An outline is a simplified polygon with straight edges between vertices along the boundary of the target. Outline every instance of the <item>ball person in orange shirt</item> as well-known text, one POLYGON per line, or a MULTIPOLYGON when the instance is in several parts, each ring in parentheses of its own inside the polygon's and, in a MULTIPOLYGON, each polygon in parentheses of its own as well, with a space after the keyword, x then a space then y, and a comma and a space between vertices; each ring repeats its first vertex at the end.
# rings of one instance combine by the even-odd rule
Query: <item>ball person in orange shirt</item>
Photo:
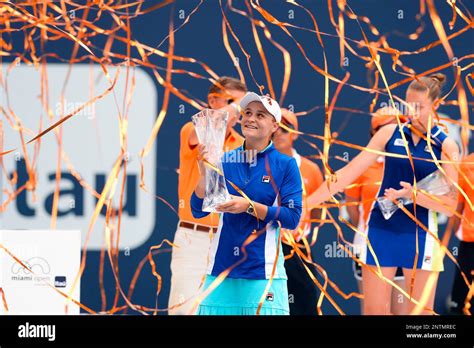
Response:
MULTIPOLYGON (((345 195, 347 204, 347 211, 349 215, 350 222, 362 233, 366 232, 369 215, 380 187, 381 182, 383 178, 384 157, 380 156, 375 163, 370 166, 364 174, 360 176, 357 180, 345 189, 345 195)), ((372 137, 378 130, 387 125, 397 123, 396 116, 397 110, 390 107, 385 107, 377 110, 371 121, 370 137, 372 137)), ((401 315, 406 314, 406 300, 403 296, 397 289, 392 288, 391 313, 395 315, 401 315)), ((354 241, 354 253, 356 257, 360 256, 362 248, 365 248, 366 240, 361 234, 355 232, 354 241)), ((354 275, 357 281, 360 293, 363 293, 362 284, 362 266, 353 260, 353 265, 354 275)), ((402 269, 398 266, 394 281, 399 287, 404 288, 404 278, 402 269)), ((361 299, 361 309, 363 312, 363 299, 361 299)), ((406 121, 402 116, 401 118, 402 123, 406 121)))
MULTIPOLYGON (((212 234, 216 232, 219 219, 217 215, 213 214, 198 220, 193 217, 191 212, 190 201, 191 196, 200 176, 198 166, 198 139, 192 122, 188 122, 182 127, 180 135, 180 157, 178 187, 179 209, 179 221, 173 243, 177 246, 172 249, 171 270, 171 286, 168 306, 170 315, 189 315, 194 302, 195 296, 199 294, 201 285, 205 276, 212 234)), ((229 151, 239 147, 244 140, 233 128, 240 118, 239 101, 246 94, 247 88, 241 81, 231 77, 221 77, 209 88, 208 99, 209 108, 229 112, 227 132, 224 144, 224 151, 229 151)))
MULTIPOLYGON (((462 220, 454 214, 451 218, 453 226, 453 231, 457 231, 456 235, 460 241, 458 251, 457 260, 463 273, 465 274, 471 285, 474 277, 474 211, 466 200, 462 194, 458 194, 458 201, 457 212, 462 215, 462 220)), ((458 184, 474 204, 474 153, 470 153, 461 163, 460 167, 459 180, 458 184)), ((469 289, 457 268, 456 267, 454 281, 451 296, 452 305, 451 312, 458 314, 463 314, 463 310, 469 289)), ((474 305, 474 300, 472 297, 470 303, 472 309, 474 305)))
MULTIPOLYGON (((290 311, 290 315, 317 315, 316 311, 318 291, 317 287, 309 275, 303 264, 304 263, 316 277, 317 272, 316 268, 311 264, 304 261, 294 253, 292 248, 284 236, 288 233, 292 233, 297 244, 303 248, 302 251, 306 254, 303 244, 301 240, 308 237, 311 231, 311 219, 320 219, 320 209, 313 209, 311 212, 305 208, 305 197, 315 191, 324 181, 322 173, 317 164, 302 156, 294 149, 293 145, 294 141, 298 138, 298 134, 289 131, 281 126, 273 138, 276 149, 282 153, 295 158, 298 165, 304 186, 303 193, 303 209, 300 223, 297 229, 293 231, 284 230, 283 236, 283 252, 285 256, 285 267, 288 279, 288 288, 290 311)), ((289 128, 298 131, 298 121, 296 115, 292 112, 286 109, 282 109, 282 123, 289 128)))

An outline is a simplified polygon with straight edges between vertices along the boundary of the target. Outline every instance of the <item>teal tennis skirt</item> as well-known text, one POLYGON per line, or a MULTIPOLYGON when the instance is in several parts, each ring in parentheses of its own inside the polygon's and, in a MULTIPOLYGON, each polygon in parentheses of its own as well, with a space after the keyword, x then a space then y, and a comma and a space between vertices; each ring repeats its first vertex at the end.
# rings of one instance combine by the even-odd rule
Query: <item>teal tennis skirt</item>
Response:
MULTIPOLYGON (((198 308, 197 315, 256 315, 259 304, 269 280, 234 279, 230 278, 226 278, 223 282, 208 295, 201 303, 198 308)), ((287 279, 273 279, 270 288, 265 294, 263 304, 259 314, 262 315, 289 315, 289 308, 287 284, 287 279)), ((216 277, 208 275, 203 286, 204 291, 215 281, 216 277)))

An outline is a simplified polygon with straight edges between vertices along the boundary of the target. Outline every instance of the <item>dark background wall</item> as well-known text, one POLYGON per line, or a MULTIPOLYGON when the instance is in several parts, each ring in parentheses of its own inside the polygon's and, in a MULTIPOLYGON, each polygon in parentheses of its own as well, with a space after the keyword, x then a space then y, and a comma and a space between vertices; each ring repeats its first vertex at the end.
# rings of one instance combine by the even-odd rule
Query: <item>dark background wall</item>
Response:
MULTIPOLYGON (((175 54, 194 58, 207 64, 219 75, 239 76, 223 45, 221 9, 217 0, 208 0, 203 3, 187 24, 175 33, 175 54)), ((422 19, 426 26, 417 41, 406 38, 420 26, 415 16, 420 12, 419 2, 410 0, 393 1, 357 0, 348 3, 358 16, 367 16, 382 34, 386 34, 390 46, 402 51, 414 51, 438 39, 428 13, 422 19)), ((296 112, 308 110, 315 106, 321 107, 300 119, 300 129, 306 133, 323 134, 324 118, 324 78, 308 64, 294 42, 278 27, 266 22, 274 39, 291 52, 292 66, 291 82, 282 106, 293 107, 296 112)), ((166 118, 157 139, 157 193, 177 208, 179 130, 197 110, 172 95, 166 118), (183 104, 185 113, 178 112, 183 104)), ((347 51, 348 66, 340 67, 339 42, 336 32, 330 21, 326 1, 315 0, 311 1, 301 0, 300 3, 311 11, 317 21, 320 31, 331 35, 322 35, 330 73, 340 79, 350 72, 350 83, 370 88, 369 72, 364 61, 347 51)), ((152 47, 157 46, 168 34, 170 17, 177 28, 183 21, 200 2, 195 0, 180 0, 174 4, 131 20, 132 38, 152 47)), ((146 244, 134 250, 127 256, 122 253, 119 260, 121 283, 126 291, 135 270, 152 245, 157 245, 164 239, 172 240, 178 218, 164 203, 157 201, 155 231, 146 244)), ((313 249, 316 262, 326 269, 329 277, 345 294, 357 290, 351 267, 351 259, 347 257, 325 257, 325 250, 337 240, 336 229, 330 225, 321 229, 316 245, 313 249)), ((339 139, 363 146, 368 142, 369 115, 335 110, 330 128, 339 132, 339 139)), ((257 83, 267 86, 263 67, 257 51, 248 19, 225 10, 233 28, 250 56, 250 64, 257 83)), ((101 307, 98 269, 100 252, 89 252, 86 272, 82 278, 81 297, 84 304, 97 310, 101 307)), ((312 20, 303 10, 279 0, 261 1, 261 5, 280 20, 305 28, 313 28, 312 20)), ((420 73, 450 61, 440 44, 423 53, 403 56, 403 63, 420 73)), ((152 275, 150 266, 146 262, 137 283, 132 302, 151 307, 156 305, 156 278, 152 275)), ((367 112, 374 95, 345 86, 335 105, 367 112)), ((279 99, 284 70, 281 53, 267 41, 259 30, 268 61, 273 82, 279 99)), ((315 34, 311 32, 288 28, 304 48, 309 59, 323 69, 323 52, 315 34)), ((210 81, 197 79, 185 74, 173 74, 172 85, 204 101, 210 81)), ((155 256, 158 271, 164 280, 158 299, 158 308, 166 308, 170 281, 170 255, 165 246, 163 252, 155 256)), ((445 264, 446 270, 439 279, 435 310, 443 314, 454 271, 454 264, 446 259, 445 264)), ((450 41, 457 58, 472 53, 473 40, 472 30, 450 41)), ((453 31, 447 25, 453 12, 445 1, 434 1, 448 35, 467 25, 459 16, 453 31)), ((353 298, 345 300, 333 291, 329 291, 343 311, 349 314, 360 314, 359 301, 353 298)), ((250 76, 245 57, 234 40, 230 36, 231 46, 239 59, 250 90, 259 91, 250 76)), ((343 164, 335 156, 343 157, 345 151, 351 159, 358 151, 336 145, 331 148, 331 166, 336 170, 343 164)), ((405 77, 392 70, 390 56, 382 54, 381 63, 389 85, 405 77)), ((105 281, 108 309, 113 301, 115 290, 114 279, 106 261, 105 281)), ((358 23, 345 17, 346 37, 359 41, 363 39, 358 23)), ((72 45, 61 43, 49 43, 46 51, 58 53, 62 57, 69 57, 72 45)), ((207 76, 205 71, 196 64, 175 62, 174 66, 207 76)), ((297 150, 304 155, 317 154, 302 139, 296 143, 297 150)), ((439 111, 459 120, 459 108, 452 106, 442 106, 439 111)), ((166 60, 152 55, 149 61, 161 68, 166 68, 166 60)), ((322 313, 331 314, 338 312, 325 300, 322 313)), ((99 35, 92 40, 96 47, 103 47, 106 38, 99 35)), ((160 110, 164 88, 155 81, 159 96, 157 103, 160 110)), ((403 99, 406 89, 406 84, 391 91, 403 99)), ((448 75, 448 87, 454 83, 453 70, 449 68, 442 71, 448 75)), ((109 16, 105 16, 98 24, 107 28, 113 24, 109 16)), ((115 43, 111 51, 125 53, 125 44, 115 43)), ((370 41, 375 38, 365 23, 360 24, 370 41)), ((350 42, 360 55, 369 56, 368 51, 350 42)), ((234 7, 247 11, 244 1, 234 1, 234 7)), ((330 81, 330 99, 334 94, 337 84, 330 81)), ((22 46, 21 38, 15 38, 14 43, 19 51, 22 46)), ((346 238, 352 240, 352 234, 341 224, 346 238)), ((169 47, 166 40, 159 48, 166 51, 169 47)), ((381 96, 377 104, 388 101, 387 96, 381 96)), ((449 247, 457 246, 457 240, 453 237, 449 247)), ((454 91, 448 100, 457 98, 454 91)), ((94 49, 96 55, 101 56, 100 50, 94 49)), ((132 55, 138 57, 137 51, 132 50, 132 55)), ((316 141, 317 145, 322 149, 322 142, 316 141)), ((257 19, 263 18, 254 10, 257 19)), ((143 68, 152 76, 151 69, 143 68)), ((459 63, 465 66, 469 60, 459 63)), ((150 7, 155 1, 147 2, 150 7)), ((165 71, 159 70, 164 77, 165 71)))

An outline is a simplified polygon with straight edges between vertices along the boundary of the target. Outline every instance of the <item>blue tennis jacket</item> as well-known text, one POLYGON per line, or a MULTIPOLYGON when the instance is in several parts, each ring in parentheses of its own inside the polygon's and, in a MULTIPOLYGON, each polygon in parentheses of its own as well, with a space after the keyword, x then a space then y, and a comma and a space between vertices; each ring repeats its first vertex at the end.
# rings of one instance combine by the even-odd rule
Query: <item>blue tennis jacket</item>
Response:
MULTIPOLYGON (((302 205, 302 183, 300 173, 295 159, 277 151, 272 142, 251 161, 247 160, 245 148, 245 143, 240 147, 224 154, 222 163, 225 178, 233 183, 243 191, 251 200, 268 206, 268 211, 265 219, 261 220, 245 212, 239 214, 221 213, 218 228, 212 242, 209 255, 208 274, 216 277, 225 270, 233 267, 228 277, 242 279, 269 279, 276 259, 277 251, 279 246, 278 259, 274 275, 274 279, 286 279, 283 254, 279 240, 279 221, 282 228, 293 230, 298 226, 301 217, 302 205), (244 241, 256 230, 258 237, 243 249, 244 241)), ((192 215, 196 218, 201 218, 210 214, 202 211, 203 199, 198 198, 194 192, 191 198, 192 215)), ((227 182, 227 188, 230 194, 237 196, 241 195, 227 182)))

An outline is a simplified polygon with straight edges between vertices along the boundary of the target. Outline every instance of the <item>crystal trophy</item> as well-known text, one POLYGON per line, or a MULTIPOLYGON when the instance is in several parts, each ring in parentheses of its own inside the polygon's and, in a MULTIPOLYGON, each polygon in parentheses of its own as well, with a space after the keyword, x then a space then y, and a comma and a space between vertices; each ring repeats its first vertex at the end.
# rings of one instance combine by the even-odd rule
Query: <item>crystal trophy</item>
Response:
POLYGON ((213 168, 206 166, 205 171, 206 182, 205 195, 202 210, 208 212, 216 212, 215 207, 232 199, 227 189, 225 179, 223 175, 222 158, 223 154, 223 150, 227 127, 228 112, 217 110, 205 109, 192 116, 192 120, 200 144, 205 144, 208 154, 207 161, 220 171, 220 173, 213 168))
MULTIPOLYGON (((444 175, 438 170, 430 174, 421 180, 417 184, 417 189, 422 190, 427 193, 433 195, 444 195, 450 192, 451 186, 447 181, 444 175)), ((412 204, 413 200, 409 198, 402 198, 398 199, 398 204, 384 197, 378 197, 377 200, 380 209, 385 219, 387 220, 398 210, 400 206, 412 204)))

